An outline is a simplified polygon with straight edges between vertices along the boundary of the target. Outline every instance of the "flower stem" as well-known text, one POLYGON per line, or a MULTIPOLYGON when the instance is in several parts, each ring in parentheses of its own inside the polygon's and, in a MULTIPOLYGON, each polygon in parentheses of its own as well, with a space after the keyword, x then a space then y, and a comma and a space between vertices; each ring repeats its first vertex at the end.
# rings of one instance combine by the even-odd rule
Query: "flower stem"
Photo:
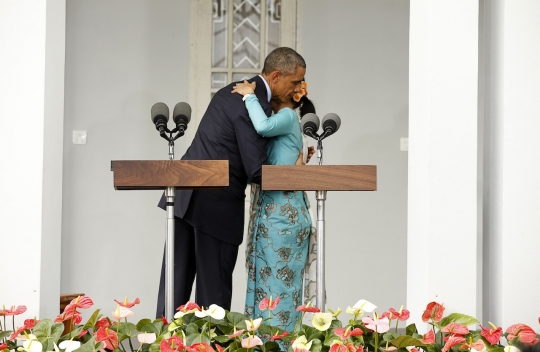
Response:
MULTIPOLYGON (((128 339, 131 350, 131 352, 135 351, 134 350, 131 339, 131 332, 130 335, 128 339)), ((126 324, 126 326, 128 322, 127 321, 127 316, 125 319, 126 324)))
POLYGON ((399 319, 396 319, 396 322, 395 333, 399 332, 398 331, 398 329, 399 319))
POLYGON ((376 330, 375 329, 375 334, 374 332, 375 337, 375 341, 374 352, 378 352, 379 344, 378 338, 378 334, 376 330))

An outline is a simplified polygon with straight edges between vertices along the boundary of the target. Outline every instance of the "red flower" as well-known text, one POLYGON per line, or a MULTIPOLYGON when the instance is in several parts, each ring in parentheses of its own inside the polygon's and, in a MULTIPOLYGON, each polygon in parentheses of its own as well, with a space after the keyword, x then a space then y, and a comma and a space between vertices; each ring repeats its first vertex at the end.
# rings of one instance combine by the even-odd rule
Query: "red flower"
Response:
POLYGON ((400 309, 400 311, 399 312, 392 308, 389 309, 389 310, 392 315, 392 319, 399 319, 400 321, 404 321, 410 318, 410 312, 406 309, 400 309))
POLYGON ((344 328, 337 328, 333 330, 334 334, 338 336, 341 340, 345 340, 349 337, 355 336, 359 336, 363 334, 362 330, 358 328, 353 328, 355 329, 350 330, 350 327, 346 329, 344 328))
POLYGON ((276 332, 276 335, 271 336, 270 339, 272 341, 279 340, 288 335, 289 333, 286 331, 283 332, 283 333, 279 335, 276 332))
POLYGON ((482 332, 481 330, 481 335, 492 345, 497 344, 499 341, 502 334, 502 327, 497 327, 496 329, 494 325, 491 326, 494 327, 490 329, 482 326, 481 325, 482 332))
POLYGON ((274 310, 279 303, 280 302, 280 298, 278 297, 274 300, 273 301, 271 297, 269 300, 266 296, 260 303, 259 305, 259 309, 262 311, 266 311, 264 310, 269 309, 272 311, 274 310))
POLYGON ((433 344, 435 341, 435 335, 433 331, 434 330, 430 330, 419 340, 422 342, 426 344, 433 344))
MULTIPOLYGON (((90 308, 93 304, 93 302, 91 298, 87 296, 78 296, 78 297, 72 300, 68 306, 72 306, 75 308, 80 308, 85 309, 90 308)), ((67 306, 66 309, 67 311, 67 306)))
POLYGON ((215 345, 218 351, 218 352, 222 352, 226 349, 220 345, 216 343, 215 345))
POLYGON ((465 326, 461 324, 454 322, 453 322, 441 329, 441 332, 453 334, 458 335, 464 335, 469 333, 469 329, 465 326))
POLYGON ((473 349, 477 351, 482 351, 485 347, 483 340, 479 339, 474 343, 472 343, 472 339, 471 338, 469 344, 462 344, 464 345, 460 346, 460 349, 469 349, 469 350, 473 349))
POLYGON ((79 333, 78 338, 80 338, 87 334, 88 332, 88 330, 83 330, 79 333))
POLYGON ((24 325, 25 329, 32 330, 39 321, 40 320, 32 319, 27 319, 24 321, 24 325))
POLYGON ((96 335, 96 341, 98 342, 102 342, 105 344, 105 348, 112 350, 116 349, 118 346, 118 337, 116 333, 112 330, 107 328, 102 327, 97 330, 96 335))
MULTIPOLYGON (((54 322, 60 322, 69 321, 73 320, 74 324, 80 324, 82 320, 82 317, 80 313, 76 311, 71 310, 70 312, 65 312, 59 315, 55 318, 54 322)), ((66 309, 67 311, 67 306, 66 309)))
POLYGON ((27 311, 27 307, 23 305, 21 305, 16 308, 13 306, 9 309, 0 309, 0 316, 12 316, 19 315, 27 311))
POLYGON ((164 317, 166 316, 162 316, 162 321, 164 325, 168 325, 168 322, 166 318, 164 317))
POLYGON ((311 312, 316 313, 320 312, 320 309, 316 307, 304 305, 300 305, 302 306, 297 307, 296 311, 301 312, 311 312))
POLYGON ((344 345, 339 343, 334 343, 330 348, 329 352, 348 352, 348 350, 347 346, 344 345))
POLYGON ((96 322, 95 327, 98 329, 102 327, 105 328, 110 328, 111 326, 109 319, 106 317, 104 317, 96 322))
POLYGON ((175 310, 180 311, 186 313, 194 310, 201 311, 201 309, 196 303, 188 301, 185 305, 182 305, 175 310))
POLYGON ((427 322, 431 319, 435 322, 440 322, 438 321, 442 320, 444 309, 445 309, 443 305, 435 302, 430 302, 427 306, 422 316, 422 320, 423 322, 427 322))
POLYGON ((117 301, 119 300, 114 300, 117 304, 123 307, 127 308, 131 308, 136 305, 140 303, 140 299, 138 298, 136 298, 132 303, 128 302, 128 297, 126 296, 124 301, 123 302, 117 301))
POLYGON ((351 342, 347 343, 346 345, 349 352, 363 352, 364 347, 365 346, 361 345, 358 347, 357 347, 351 342))
POLYGON ((185 349, 185 345, 184 345, 182 340, 177 336, 171 336, 173 337, 167 339, 163 339, 160 344, 160 351, 162 352, 166 352, 181 351, 185 349))
POLYGON ((445 345, 442 350, 442 352, 446 352, 452 347, 464 342, 466 342, 466 339, 463 337, 458 335, 454 335, 449 337, 445 345))
POLYGON ((16 330, 9 336, 9 340, 13 341, 14 339, 26 329, 24 326, 22 326, 16 330))
POLYGON ((1 350, 7 349, 7 343, 2 343, 4 344, 0 344, 0 351, 3 351, 1 350))
POLYGON ((507 328, 506 332, 508 333, 507 339, 510 341, 518 337, 522 343, 531 344, 536 341, 536 334, 533 329, 528 326, 524 324, 515 324, 507 328))
POLYGON ((192 345, 186 348, 188 352, 216 352, 211 346, 204 342, 198 342, 200 343, 195 343, 192 345))

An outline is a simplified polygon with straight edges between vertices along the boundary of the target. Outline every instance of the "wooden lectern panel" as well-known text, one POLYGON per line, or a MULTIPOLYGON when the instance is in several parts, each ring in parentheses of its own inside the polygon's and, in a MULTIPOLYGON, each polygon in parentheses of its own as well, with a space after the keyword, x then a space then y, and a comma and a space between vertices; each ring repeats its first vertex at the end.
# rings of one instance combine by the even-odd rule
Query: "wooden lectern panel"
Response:
POLYGON ((208 189, 225 187, 229 185, 228 160, 130 160, 128 161, 111 161, 111 167, 114 173, 114 186, 116 190, 154 189, 166 189, 169 185, 180 189, 208 189))
POLYGON ((374 191, 377 189, 376 178, 376 165, 318 165, 314 166, 308 165, 291 166, 263 165, 261 190, 278 190, 291 191, 295 190, 314 191, 320 191, 324 190, 333 191, 374 191))

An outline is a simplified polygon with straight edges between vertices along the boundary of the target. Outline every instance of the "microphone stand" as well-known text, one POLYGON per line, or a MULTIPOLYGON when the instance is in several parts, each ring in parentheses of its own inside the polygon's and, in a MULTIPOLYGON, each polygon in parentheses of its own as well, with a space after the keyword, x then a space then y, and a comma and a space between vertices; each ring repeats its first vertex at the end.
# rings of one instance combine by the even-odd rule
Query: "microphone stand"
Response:
MULTIPOLYGON (((174 214, 174 201, 176 193, 176 188, 173 186, 168 186, 165 191, 166 203, 166 231, 165 254, 165 317, 169 322, 173 320, 174 306, 174 240, 175 225, 174 214)), ((169 142, 169 149, 168 154, 169 160, 174 160, 174 141, 183 135, 185 128, 183 126, 175 128, 172 132, 166 129, 166 131, 160 131, 160 135, 169 142), (173 134, 177 132, 178 133, 173 138, 173 134), (168 131, 169 136, 165 135, 168 131)))
MULTIPOLYGON (((316 191, 317 211, 317 221, 316 225, 317 237, 317 247, 316 270, 316 277, 317 281, 316 286, 316 306, 323 312, 325 311, 325 232, 325 203, 327 190, 322 191, 316 191)), ((318 164, 322 165, 323 155, 322 139, 317 137, 317 154, 318 164)))

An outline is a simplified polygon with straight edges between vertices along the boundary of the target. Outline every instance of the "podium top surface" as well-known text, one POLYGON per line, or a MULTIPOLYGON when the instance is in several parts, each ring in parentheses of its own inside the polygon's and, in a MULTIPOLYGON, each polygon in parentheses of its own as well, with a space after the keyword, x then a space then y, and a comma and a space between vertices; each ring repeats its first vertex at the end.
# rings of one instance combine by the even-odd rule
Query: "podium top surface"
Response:
POLYGON ((290 166, 264 165, 262 169, 262 182, 261 186, 262 190, 305 191, 377 191, 377 177, 376 173, 377 169, 375 165, 312 165, 290 166))
POLYGON ((119 160, 117 161, 111 161, 111 169, 114 174, 114 188, 118 190, 146 190, 165 189, 170 186, 180 189, 205 189, 220 188, 229 186, 228 160, 119 160))

